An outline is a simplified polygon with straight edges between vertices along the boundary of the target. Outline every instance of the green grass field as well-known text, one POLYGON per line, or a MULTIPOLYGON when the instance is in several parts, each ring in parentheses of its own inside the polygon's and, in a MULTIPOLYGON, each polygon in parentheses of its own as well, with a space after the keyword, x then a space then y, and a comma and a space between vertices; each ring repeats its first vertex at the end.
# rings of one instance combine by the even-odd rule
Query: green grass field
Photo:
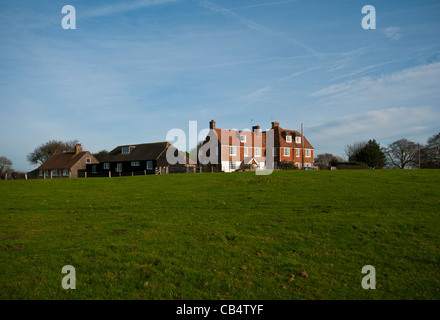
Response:
POLYGON ((223 173, 58 180, 0 181, 0 299, 297 299, 440 299, 440 170, 354 170, 350 171, 286 171, 258 177, 253 173, 223 173), (376 269, 376 290, 364 290, 361 285, 363 265, 373 265, 376 269), (76 290, 66 290, 61 287, 63 265, 73 265, 76 270, 76 290))

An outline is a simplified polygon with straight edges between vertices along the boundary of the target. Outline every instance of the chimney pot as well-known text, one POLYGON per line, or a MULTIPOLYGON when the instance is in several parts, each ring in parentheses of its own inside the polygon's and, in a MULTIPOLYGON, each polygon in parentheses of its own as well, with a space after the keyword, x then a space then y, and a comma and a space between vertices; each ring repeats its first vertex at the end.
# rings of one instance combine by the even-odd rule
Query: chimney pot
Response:
POLYGON ((274 127, 279 127, 279 122, 272 122, 272 129, 276 128, 274 127))
POLYGON ((211 120, 209 124, 210 124, 210 129, 215 129, 215 121, 213 120, 211 120))
POLYGON ((80 144, 76 144, 75 149, 75 153, 83 152, 82 151, 82 145, 80 144))

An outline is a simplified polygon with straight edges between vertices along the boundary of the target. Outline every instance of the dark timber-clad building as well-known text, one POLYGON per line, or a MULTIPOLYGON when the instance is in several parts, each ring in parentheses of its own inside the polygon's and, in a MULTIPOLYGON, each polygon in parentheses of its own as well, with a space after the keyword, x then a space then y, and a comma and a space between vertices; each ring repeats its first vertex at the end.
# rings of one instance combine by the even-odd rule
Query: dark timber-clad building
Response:
POLYGON ((114 149, 103 159, 101 163, 97 164, 88 165, 86 171, 88 177, 120 176, 165 173, 181 173, 194 172, 195 166, 187 164, 186 156, 182 154, 170 142, 153 143, 119 146, 114 149), (167 160, 167 152, 172 152, 175 158, 178 158, 178 162, 174 164, 170 164, 167 160))

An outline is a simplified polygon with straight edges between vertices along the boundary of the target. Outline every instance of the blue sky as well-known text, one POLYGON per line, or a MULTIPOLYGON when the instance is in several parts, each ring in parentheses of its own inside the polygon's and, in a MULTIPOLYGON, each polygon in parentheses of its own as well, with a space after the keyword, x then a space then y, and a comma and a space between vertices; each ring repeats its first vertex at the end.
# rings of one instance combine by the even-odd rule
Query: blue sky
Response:
POLYGON ((306 136, 319 154, 327 152, 343 156, 345 145, 362 140, 375 139, 383 146, 403 137, 424 144, 427 138, 440 131, 440 5, 439 1, 277 0, 173 0, 13 1, 0 0, 0 156, 5 156, 13 161, 15 169, 25 171, 33 169, 26 161, 26 155, 42 143, 52 139, 80 141, 86 149, 95 152, 104 149, 110 150, 118 145, 165 141, 168 130, 178 128, 188 131, 188 121, 197 121, 199 130, 206 128, 211 119, 217 120, 217 127, 243 129, 259 124, 263 129, 270 128, 271 121, 279 121, 282 128, 299 130, 303 122, 306 136), (64 30, 61 25, 63 5, 73 5, 76 9, 76 30, 64 30), (375 6, 377 18, 375 30, 364 30, 361 26, 363 5, 375 6))

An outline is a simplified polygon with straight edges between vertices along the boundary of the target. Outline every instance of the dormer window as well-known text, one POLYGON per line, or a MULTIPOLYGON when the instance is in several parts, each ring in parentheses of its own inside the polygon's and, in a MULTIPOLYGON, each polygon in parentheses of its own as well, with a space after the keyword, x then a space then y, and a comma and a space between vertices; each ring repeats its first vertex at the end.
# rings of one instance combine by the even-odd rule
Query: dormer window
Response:
POLYGON ((122 154, 129 154, 130 152, 130 148, 128 147, 122 147, 122 154))
POLYGON ((301 143, 301 137, 300 136, 296 136, 295 138, 295 142, 297 143, 301 143))
POLYGON ((244 143, 246 142, 246 135, 240 135, 240 141, 244 143))
POLYGON ((288 135, 286 137, 286 142, 291 143, 292 141, 292 136, 288 135))

